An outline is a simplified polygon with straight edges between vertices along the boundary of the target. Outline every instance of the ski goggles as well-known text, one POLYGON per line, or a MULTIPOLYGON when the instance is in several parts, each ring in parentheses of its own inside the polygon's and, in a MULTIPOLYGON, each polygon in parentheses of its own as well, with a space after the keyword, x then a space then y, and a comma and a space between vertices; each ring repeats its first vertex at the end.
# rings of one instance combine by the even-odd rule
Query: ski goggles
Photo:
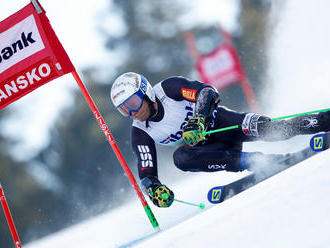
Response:
POLYGON ((123 115, 126 117, 130 117, 133 111, 138 111, 141 107, 143 103, 143 99, 147 88, 147 82, 145 78, 143 77, 141 77, 141 84, 139 90, 131 96, 118 106, 117 107, 118 111, 123 115))

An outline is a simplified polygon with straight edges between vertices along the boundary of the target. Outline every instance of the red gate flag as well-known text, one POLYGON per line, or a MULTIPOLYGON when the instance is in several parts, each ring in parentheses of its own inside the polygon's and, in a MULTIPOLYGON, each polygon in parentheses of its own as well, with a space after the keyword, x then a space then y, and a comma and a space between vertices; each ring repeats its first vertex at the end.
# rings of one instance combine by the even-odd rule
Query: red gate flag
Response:
POLYGON ((42 8, 37 0, 31 0, 32 3, 28 5, 13 15, 9 17, 0 23, 0 109, 1 109, 44 84, 67 73, 72 73, 92 111, 113 150, 136 192, 149 219, 153 227, 158 231, 159 225, 131 171, 117 145, 104 120, 62 46, 51 26, 43 8, 42 8))
POLYGON ((46 15, 44 10, 37 1, 34 1, 1 22, 0 23, 0 109, 1 109, 44 84, 67 73, 74 71, 74 67, 52 28, 46 15))
POLYGON ((231 85, 232 84, 240 81, 243 74, 242 68, 240 64, 238 56, 235 50, 229 43, 224 43, 219 45, 216 49, 209 54, 198 57, 197 64, 197 69, 201 78, 203 82, 213 85, 219 90, 221 90, 231 85))

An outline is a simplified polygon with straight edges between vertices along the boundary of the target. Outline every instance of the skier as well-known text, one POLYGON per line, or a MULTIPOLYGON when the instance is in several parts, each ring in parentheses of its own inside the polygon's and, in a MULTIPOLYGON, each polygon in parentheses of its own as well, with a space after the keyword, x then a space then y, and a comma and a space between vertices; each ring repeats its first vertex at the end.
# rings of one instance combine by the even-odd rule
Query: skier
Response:
POLYGON ((242 146, 243 142, 260 140, 273 141, 288 139, 296 135, 311 134, 330 130, 330 111, 293 118, 287 120, 271 121, 269 117, 254 113, 241 113, 233 111, 219 104, 220 98, 217 90, 211 86, 198 81, 192 81, 182 77, 171 77, 164 80, 152 87, 145 77, 137 73, 130 72, 120 75, 114 82, 111 89, 111 101, 123 116, 133 119, 131 140, 133 149, 138 159, 138 171, 142 187, 154 204, 159 207, 169 207, 174 199, 174 193, 158 179, 157 164, 156 144, 167 145, 186 144, 179 147, 173 154, 174 163, 179 170, 197 172, 211 172, 223 170, 235 172, 246 170, 252 170, 255 163, 255 158, 261 156, 271 161, 275 161, 284 155, 263 154, 259 152, 242 152, 242 146), (239 124, 240 128, 204 136, 201 132, 227 127, 239 124), (165 192, 168 197, 163 198, 165 192))

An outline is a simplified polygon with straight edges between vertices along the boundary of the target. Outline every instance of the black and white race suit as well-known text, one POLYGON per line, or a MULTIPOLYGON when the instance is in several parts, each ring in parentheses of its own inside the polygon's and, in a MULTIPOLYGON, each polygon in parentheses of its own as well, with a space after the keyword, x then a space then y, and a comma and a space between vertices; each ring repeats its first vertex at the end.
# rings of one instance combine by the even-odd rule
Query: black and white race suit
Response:
MULTIPOLYGON (((317 115, 310 115, 306 117, 296 118, 274 122, 269 122, 270 118, 252 113, 241 113, 230 110, 225 107, 218 105, 212 113, 210 124, 207 130, 217 129, 235 125, 239 125, 239 128, 223 132, 216 133, 206 136, 206 140, 194 146, 188 146, 183 144, 182 134, 184 126, 191 117, 193 117, 197 98, 200 91, 206 87, 212 87, 199 81, 191 81, 182 77, 172 77, 162 81, 153 87, 155 92, 158 109, 156 116, 144 122, 134 120, 132 126, 132 147, 138 159, 138 170, 140 179, 149 176, 158 177, 157 166, 157 158, 156 145, 176 145, 180 147, 173 153, 174 164, 180 169, 184 171, 202 171, 209 172, 222 170, 233 171, 238 171, 249 169, 249 164, 254 156, 258 156, 262 153, 250 153, 242 152, 242 146, 243 142, 261 139, 272 141, 287 139, 299 134, 309 134, 317 132, 324 131, 324 126, 317 124, 320 120, 317 115), (269 120, 261 127, 257 122, 269 120)), ((268 155, 269 158, 277 158, 281 155, 268 155)))

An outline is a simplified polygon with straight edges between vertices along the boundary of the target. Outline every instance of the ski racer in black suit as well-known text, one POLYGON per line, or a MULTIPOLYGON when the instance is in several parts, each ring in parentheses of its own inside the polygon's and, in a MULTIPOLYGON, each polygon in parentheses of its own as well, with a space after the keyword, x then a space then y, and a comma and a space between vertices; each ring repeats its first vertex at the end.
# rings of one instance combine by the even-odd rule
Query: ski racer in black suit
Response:
POLYGON ((253 170, 255 158, 260 156, 273 161, 284 155, 271 155, 258 152, 242 152, 242 142, 261 140, 272 141, 288 139, 296 135, 309 134, 330 130, 330 111, 285 120, 273 121, 268 117, 254 113, 241 113, 233 111, 219 104, 220 100, 217 90, 211 86, 198 81, 192 81, 182 77, 171 77, 164 80, 152 87, 145 77, 137 73, 129 72, 118 77, 112 85, 111 94, 111 99, 116 108, 125 116, 133 119, 132 128, 132 147, 138 159, 138 170, 142 187, 156 206, 161 207, 169 207, 174 199, 174 193, 158 180, 156 144, 163 145, 181 145, 173 154, 174 163, 179 170, 197 172, 211 172, 223 170, 236 172, 246 170, 253 170), (241 128, 215 133, 204 137, 201 132, 226 127, 238 124, 241 128), (163 199, 162 193, 166 193, 169 197, 163 199))

